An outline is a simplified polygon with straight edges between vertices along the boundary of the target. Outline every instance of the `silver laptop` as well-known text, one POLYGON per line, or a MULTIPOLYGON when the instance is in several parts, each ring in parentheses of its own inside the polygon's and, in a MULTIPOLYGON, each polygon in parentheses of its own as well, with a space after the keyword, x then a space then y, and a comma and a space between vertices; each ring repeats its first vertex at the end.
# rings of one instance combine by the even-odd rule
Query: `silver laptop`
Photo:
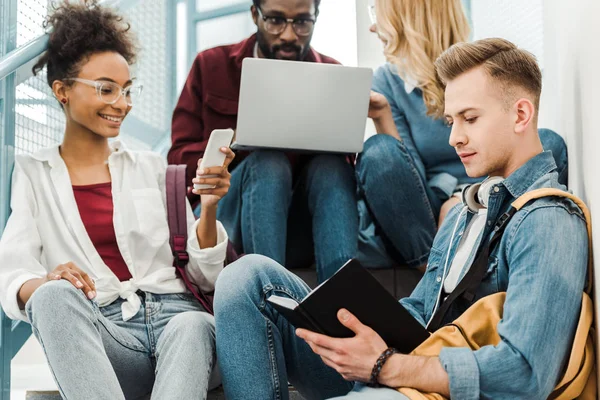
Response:
POLYGON ((373 72, 370 68, 345 67, 337 65, 251 58, 246 58, 243 62, 236 134, 232 148, 238 150, 265 148, 314 152, 357 153, 362 151, 368 110, 370 92, 373 72))

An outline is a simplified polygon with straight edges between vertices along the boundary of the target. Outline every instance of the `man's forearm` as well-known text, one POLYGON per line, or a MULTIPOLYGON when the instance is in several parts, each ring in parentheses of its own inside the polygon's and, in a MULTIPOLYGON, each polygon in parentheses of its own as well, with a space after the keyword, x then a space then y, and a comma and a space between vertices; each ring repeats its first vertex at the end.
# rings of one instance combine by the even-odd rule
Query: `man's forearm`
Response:
POLYGON ((393 388, 404 387, 413 388, 425 392, 438 393, 446 397, 450 397, 449 382, 449 377, 437 357, 412 356, 408 355, 396 354, 389 359, 384 366, 379 376, 379 383, 393 388))

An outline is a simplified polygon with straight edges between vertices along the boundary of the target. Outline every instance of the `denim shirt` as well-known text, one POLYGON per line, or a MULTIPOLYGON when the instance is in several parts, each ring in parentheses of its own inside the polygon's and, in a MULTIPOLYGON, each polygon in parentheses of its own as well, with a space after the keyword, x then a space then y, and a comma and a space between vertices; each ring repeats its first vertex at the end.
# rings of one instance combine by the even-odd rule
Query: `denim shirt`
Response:
MULTIPOLYGON (((464 400, 473 399, 545 399, 552 391, 561 375, 569 355, 577 323, 585 281, 588 256, 588 240, 585 220, 580 209, 568 199, 545 197, 530 203, 515 214, 508 224, 499 244, 491 251, 488 271, 472 302, 462 299, 453 304, 446 318, 446 323, 456 319, 473 303, 486 295, 507 291, 503 317, 497 327, 501 342, 495 346, 487 346, 475 351, 468 348, 444 348, 438 357, 449 376, 451 398, 464 400)), ((471 216, 462 205, 457 205, 448 215, 435 238, 428 262, 426 273, 410 297, 401 300, 401 304, 424 325, 428 324, 438 300, 441 287, 454 257, 462 234, 471 216)), ((486 226, 483 237, 489 240, 496 220, 508 209, 514 200, 528 191, 540 188, 566 188, 559 184, 554 160, 550 152, 546 151, 535 156, 501 183, 491 188, 486 226)))

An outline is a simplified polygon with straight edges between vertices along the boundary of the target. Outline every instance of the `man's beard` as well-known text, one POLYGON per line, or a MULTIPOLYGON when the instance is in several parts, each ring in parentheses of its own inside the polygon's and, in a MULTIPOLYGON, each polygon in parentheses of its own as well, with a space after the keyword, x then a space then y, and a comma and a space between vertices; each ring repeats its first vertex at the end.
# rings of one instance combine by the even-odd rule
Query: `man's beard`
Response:
POLYGON ((310 48, 310 38, 303 50, 301 46, 292 44, 288 44, 276 45, 272 47, 269 47, 268 43, 264 37, 263 33, 259 30, 257 33, 257 40, 258 46, 262 53, 265 58, 270 59, 276 59, 276 53, 281 50, 286 51, 295 52, 296 54, 295 61, 300 61, 304 60, 310 48))

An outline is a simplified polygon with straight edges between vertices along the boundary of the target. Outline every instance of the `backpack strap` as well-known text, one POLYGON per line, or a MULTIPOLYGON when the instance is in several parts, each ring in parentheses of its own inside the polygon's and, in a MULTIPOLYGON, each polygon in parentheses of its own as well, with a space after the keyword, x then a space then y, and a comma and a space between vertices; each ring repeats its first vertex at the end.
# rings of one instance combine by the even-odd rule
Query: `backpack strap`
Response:
POLYGON ((187 239, 187 226, 185 196, 185 189, 181 190, 182 187, 185 188, 185 165, 168 165, 166 175, 167 211, 170 234, 170 243, 176 263, 185 267, 189 259, 186 249, 187 239))
POLYGON ((521 196, 512 203, 510 209, 500 216, 494 227, 494 233, 491 239, 478 249, 473 264, 469 270, 464 276, 455 289, 440 306, 435 314, 432 318, 427 328, 433 332, 441 327, 445 316, 450 307, 459 297, 463 297, 468 301, 473 301, 479 286, 488 270, 488 263, 489 255, 501 238, 508 223, 517 211, 533 200, 544 197, 563 197, 568 198, 574 202, 583 212, 587 223, 589 252, 588 263, 588 283, 586 291, 591 294, 592 278, 592 271, 593 265, 592 261, 591 232, 591 220, 589 212, 583 201, 570 193, 557 189, 547 188, 535 190, 528 192, 521 196))
POLYGON ((191 282, 186 273, 185 268, 189 260, 189 256, 186 249, 188 236, 186 194, 187 190, 186 181, 186 165, 168 165, 166 173, 166 191, 168 220, 170 235, 170 244, 174 258, 173 264, 188 289, 201 304, 207 312, 213 314, 212 301, 203 293, 191 282))

